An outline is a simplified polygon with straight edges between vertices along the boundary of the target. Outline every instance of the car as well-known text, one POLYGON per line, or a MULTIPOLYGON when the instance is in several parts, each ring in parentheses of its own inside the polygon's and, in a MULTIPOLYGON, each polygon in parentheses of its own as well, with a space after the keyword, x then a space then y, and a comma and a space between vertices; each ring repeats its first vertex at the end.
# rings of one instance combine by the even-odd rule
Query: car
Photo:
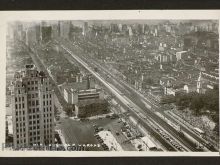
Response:
POLYGON ((99 131, 103 131, 104 129, 101 127, 98 128, 99 131))
POLYGON ((129 133, 127 133, 127 137, 131 137, 131 134, 129 133))
POLYGON ((97 140, 101 143, 105 142, 101 139, 101 138, 97 140))

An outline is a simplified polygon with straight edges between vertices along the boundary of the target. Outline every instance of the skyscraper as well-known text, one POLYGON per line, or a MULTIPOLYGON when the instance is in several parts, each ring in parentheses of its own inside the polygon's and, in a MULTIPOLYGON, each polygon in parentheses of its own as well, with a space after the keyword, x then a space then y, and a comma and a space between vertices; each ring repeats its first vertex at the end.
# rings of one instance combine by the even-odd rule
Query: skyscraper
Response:
POLYGON ((20 147, 27 147, 31 146, 35 144, 54 144, 54 92, 51 87, 49 80, 43 72, 39 72, 34 65, 26 65, 25 69, 19 72, 16 72, 12 84, 11 92, 12 96, 12 109, 13 131, 13 139, 15 148, 20 147))

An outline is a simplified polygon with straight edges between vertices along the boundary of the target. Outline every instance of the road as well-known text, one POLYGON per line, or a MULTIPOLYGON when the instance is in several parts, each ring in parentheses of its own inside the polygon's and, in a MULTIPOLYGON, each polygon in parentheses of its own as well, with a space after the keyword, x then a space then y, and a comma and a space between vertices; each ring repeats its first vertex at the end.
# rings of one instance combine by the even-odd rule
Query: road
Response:
MULTIPOLYGON (((117 86, 116 91, 119 93, 123 93, 131 100, 143 110, 147 113, 145 114, 149 116, 152 118, 156 121, 161 125, 162 125, 165 130, 169 132, 172 136, 176 138, 177 141, 181 142, 181 143, 192 151, 200 151, 202 150, 196 148, 197 144, 202 144, 206 146, 207 142, 192 131, 188 128, 186 127, 182 127, 182 131, 186 133, 194 139, 196 140, 193 142, 187 138, 181 137, 179 137, 179 133, 172 127, 166 122, 152 112, 147 105, 150 105, 156 110, 163 114, 167 118, 173 122, 176 122, 176 120, 170 116, 162 112, 159 106, 158 108, 158 104, 154 99, 148 98, 146 100, 146 96, 140 93, 135 90, 129 85, 127 83, 120 80, 108 70, 104 67, 95 61, 90 58, 80 55, 80 58, 87 63, 87 67, 88 67, 93 65, 93 67, 98 67, 100 71, 99 71, 98 76, 102 77, 106 77, 106 75, 110 75, 110 78, 106 81, 110 84, 112 84, 113 88, 117 86)), ((209 149, 209 150, 205 147, 204 146, 204 151, 217 151, 217 149, 209 149)), ((69 49, 70 45, 68 45, 69 49)), ((116 97, 118 97, 117 94, 116 97)))
MULTIPOLYGON (((74 59, 82 65, 93 75, 113 93, 124 105, 128 105, 131 102, 135 102, 135 105, 139 105, 136 107, 142 107, 138 109, 146 109, 145 104, 139 100, 138 98, 134 99, 135 98, 134 95, 130 96, 130 98, 132 101, 126 99, 119 93, 121 93, 118 86, 117 87, 117 88, 111 84, 107 82, 102 78, 101 77, 99 74, 92 70, 90 66, 80 58, 72 53, 70 50, 63 45, 61 43, 61 47, 66 50, 69 54, 71 54, 74 59)), ((176 131, 165 122, 162 120, 157 116, 150 111, 150 114, 146 113, 146 116, 149 116, 152 120, 152 118, 156 118, 156 121, 161 125, 166 128, 163 129, 167 131, 174 137, 179 141, 185 145, 183 146, 188 146, 185 148, 190 148, 191 151, 197 151, 195 147, 194 149, 191 145, 193 144, 189 144, 190 142, 185 139, 186 140, 182 140, 182 138, 180 138, 178 132, 176 131)), ((146 121, 141 118, 134 112, 132 112, 132 116, 133 115, 141 121, 141 125, 142 124, 147 127, 148 123, 147 125, 146 121)), ((166 147, 172 150, 173 149, 174 149, 171 145, 166 147)), ((167 142, 163 141, 163 144, 169 145, 167 142)), ((162 141, 160 137, 155 137, 161 141, 162 141)), ((149 127, 148 125, 149 130, 151 130, 149 127)), ((154 132, 156 131, 151 131, 154 132)), ((155 122, 155 119, 154 120, 155 122)))

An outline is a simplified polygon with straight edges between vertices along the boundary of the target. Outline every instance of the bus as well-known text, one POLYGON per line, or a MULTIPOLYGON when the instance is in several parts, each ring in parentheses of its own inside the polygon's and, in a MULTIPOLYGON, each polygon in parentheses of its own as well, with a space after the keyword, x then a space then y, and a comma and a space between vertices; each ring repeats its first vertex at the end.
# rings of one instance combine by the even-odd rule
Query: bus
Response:
POLYGON ((196 127, 194 127, 194 132, 195 132, 200 136, 202 136, 206 133, 200 129, 196 127))

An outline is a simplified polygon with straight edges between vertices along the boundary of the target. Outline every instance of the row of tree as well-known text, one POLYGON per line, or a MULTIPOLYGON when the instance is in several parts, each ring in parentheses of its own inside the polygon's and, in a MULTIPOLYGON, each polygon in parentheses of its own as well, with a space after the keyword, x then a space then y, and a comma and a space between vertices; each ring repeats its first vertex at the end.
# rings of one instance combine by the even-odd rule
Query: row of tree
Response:
POLYGON ((186 108, 188 108, 193 111, 195 115, 200 115, 204 113, 209 113, 211 116, 214 122, 218 124, 215 125, 218 125, 219 121, 219 90, 218 86, 215 86, 213 90, 207 90, 204 94, 196 93, 198 92, 185 93, 179 94, 175 96, 166 96, 161 99, 161 103, 166 104, 173 103, 177 106, 178 106, 180 110, 182 110, 186 108))

